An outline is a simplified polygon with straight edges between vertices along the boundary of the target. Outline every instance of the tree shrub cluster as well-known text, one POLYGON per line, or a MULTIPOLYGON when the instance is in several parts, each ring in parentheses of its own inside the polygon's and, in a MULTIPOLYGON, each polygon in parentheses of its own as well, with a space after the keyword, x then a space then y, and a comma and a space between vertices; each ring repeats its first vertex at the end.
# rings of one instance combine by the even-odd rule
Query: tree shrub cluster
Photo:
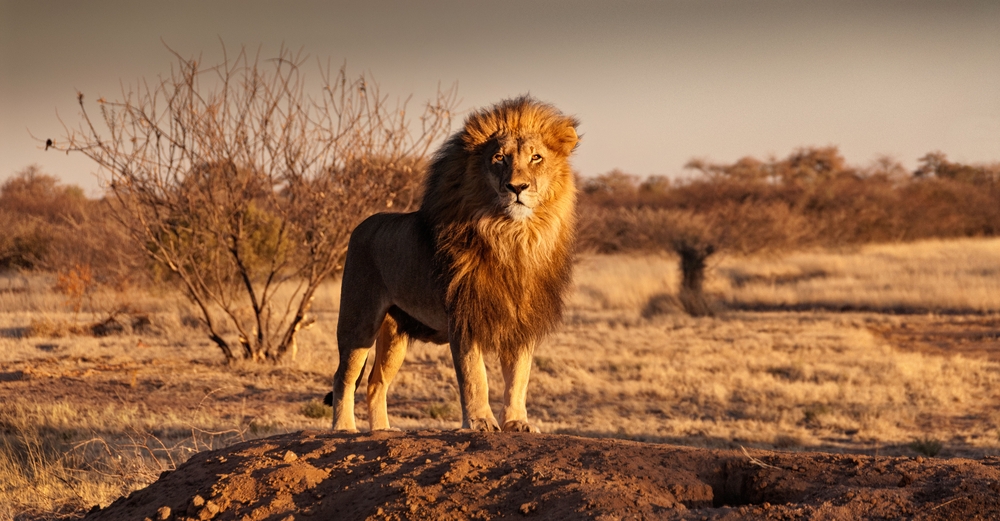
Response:
POLYGON ((79 266, 94 273, 95 282, 112 287, 120 287, 148 282, 143 257, 138 247, 127 240, 122 229, 111 219, 108 208, 101 201, 87 198, 80 187, 61 184, 57 178, 42 171, 35 165, 24 168, 0 185, 0 270, 31 269, 62 273, 79 266))
POLYGON ((758 160, 749 156, 727 165, 692 159, 687 166, 695 175, 674 183, 662 177, 639 178, 617 170, 582 182, 579 248, 587 252, 670 251, 679 255, 683 276, 681 301, 693 314, 703 314, 707 308, 701 295, 706 259, 716 252, 750 253, 814 246, 834 247, 861 243, 907 241, 928 238, 995 236, 1000 232, 1000 164, 972 165, 949 162, 944 154, 935 151, 919 159, 919 167, 911 173, 896 161, 884 157, 865 167, 849 166, 836 147, 802 148, 781 159, 758 160))

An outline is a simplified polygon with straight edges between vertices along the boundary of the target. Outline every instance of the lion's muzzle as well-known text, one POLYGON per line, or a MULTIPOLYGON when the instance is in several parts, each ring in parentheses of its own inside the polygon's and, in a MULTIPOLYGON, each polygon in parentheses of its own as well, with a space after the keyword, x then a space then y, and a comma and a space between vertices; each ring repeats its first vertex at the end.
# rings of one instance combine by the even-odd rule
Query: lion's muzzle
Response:
POLYGON ((537 191, 531 189, 531 185, 527 183, 507 183, 500 195, 501 200, 503 204, 505 212, 514 220, 521 220, 526 219, 532 216, 538 203, 538 196, 537 191))

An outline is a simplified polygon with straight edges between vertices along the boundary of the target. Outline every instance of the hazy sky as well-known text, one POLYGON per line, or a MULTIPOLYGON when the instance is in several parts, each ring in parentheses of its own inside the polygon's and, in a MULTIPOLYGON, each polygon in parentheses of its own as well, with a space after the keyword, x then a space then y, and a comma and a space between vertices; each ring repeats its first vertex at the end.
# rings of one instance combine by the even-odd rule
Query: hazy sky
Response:
POLYGON ((243 44, 272 56, 283 45, 373 76, 389 96, 428 100, 439 84, 457 84, 465 111, 527 92, 579 117, 583 136, 574 165, 586 176, 619 168, 638 175, 684 173, 683 164, 693 157, 729 162, 744 156, 783 156, 801 145, 837 145, 850 163, 866 164, 882 154, 892 155, 911 168, 926 151, 941 150, 955 161, 984 162, 1000 161, 1000 0, 971 0, 875 2, 734 0, 477 2, 195 1, 185 2, 0 0, 0 181, 34 162, 48 172, 97 194, 96 168, 83 157, 44 151, 30 136, 59 139, 64 133, 56 114, 72 126, 79 122, 75 92, 82 91, 88 100, 120 98, 120 85, 168 73, 173 59, 163 42, 186 57, 201 54, 207 64, 221 56, 221 40, 231 50, 243 44))

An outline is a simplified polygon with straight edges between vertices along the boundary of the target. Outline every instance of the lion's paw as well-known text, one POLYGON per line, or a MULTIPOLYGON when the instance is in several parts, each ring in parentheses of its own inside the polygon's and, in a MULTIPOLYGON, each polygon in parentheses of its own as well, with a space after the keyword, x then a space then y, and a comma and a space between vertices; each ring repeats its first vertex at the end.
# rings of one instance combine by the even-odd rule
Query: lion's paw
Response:
POLYGON ((501 431, 508 432, 531 432, 536 433, 540 432, 539 428, 523 420, 512 420, 504 423, 501 431))
POLYGON ((495 432, 500 431, 499 425, 495 419, 491 418, 477 418, 470 420, 468 429, 473 431, 488 432, 495 432))

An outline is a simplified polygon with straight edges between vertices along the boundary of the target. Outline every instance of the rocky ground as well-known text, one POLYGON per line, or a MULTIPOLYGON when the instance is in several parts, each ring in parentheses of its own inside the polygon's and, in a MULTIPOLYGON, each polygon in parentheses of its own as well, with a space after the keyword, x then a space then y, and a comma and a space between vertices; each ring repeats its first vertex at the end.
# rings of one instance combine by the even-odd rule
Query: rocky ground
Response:
POLYGON ((751 450, 716 450, 549 434, 483 433, 427 430, 353 435, 328 432, 301 432, 260 439, 197 455, 172 472, 165 472, 155 483, 86 516, 85 520, 158 519, 240 520, 369 519, 702 519, 1000 519, 1000 458, 990 457, 979 460, 894 457, 751 450))

